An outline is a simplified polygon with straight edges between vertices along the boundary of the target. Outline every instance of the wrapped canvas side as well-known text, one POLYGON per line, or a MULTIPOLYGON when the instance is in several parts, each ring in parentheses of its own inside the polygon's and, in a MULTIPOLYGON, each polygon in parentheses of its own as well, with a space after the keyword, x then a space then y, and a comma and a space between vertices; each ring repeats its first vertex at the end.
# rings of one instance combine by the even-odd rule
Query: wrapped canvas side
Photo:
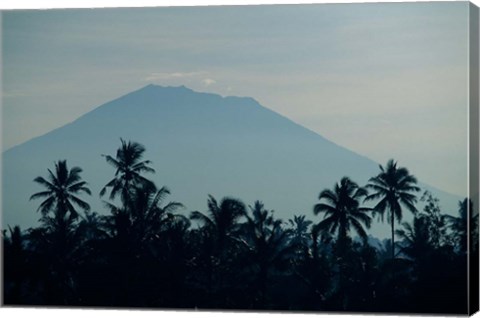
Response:
POLYGON ((469 18, 469 64, 470 68, 469 73, 469 101, 470 105, 469 140, 469 172, 470 176, 469 181, 469 196, 472 201, 469 211, 469 222, 468 226, 469 234, 468 254, 469 260, 469 280, 468 284, 469 288, 468 311, 470 315, 478 311, 479 307, 479 246, 478 227, 479 191, 479 28, 479 8, 470 3, 469 18))

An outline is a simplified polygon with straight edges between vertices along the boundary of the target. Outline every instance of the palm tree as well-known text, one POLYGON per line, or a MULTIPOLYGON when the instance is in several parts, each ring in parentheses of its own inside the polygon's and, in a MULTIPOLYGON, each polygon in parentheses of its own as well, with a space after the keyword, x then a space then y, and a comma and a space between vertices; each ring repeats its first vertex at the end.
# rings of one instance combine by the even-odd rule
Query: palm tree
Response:
POLYGON ((305 215, 297 216, 295 214, 293 219, 289 219, 288 221, 291 227, 292 237, 292 244, 296 246, 298 250, 298 256, 302 257, 308 255, 310 235, 309 228, 313 221, 307 220, 305 215))
MULTIPOLYGON (((256 277, 256 282, 260 295, 259 302, 261 306, 265 306, 266 302, 268 277, 269 272, 272 268, 281 266, 292 259, 295 248, 289 241, 291 230, 282 229, 282 220, 274 218, 273 212, 265 209, 263 203, 259 201, 255 201, 253 206, 249 206, 252 215, 251 216, 245 211, 245 215, 247 222, 243 224, 244 228, 244 240, 242 241, 247 249, 247 254, 250 258, 255 268, 257 268, 256 277)), ((297 220, 302 220, 302 217, 297 220)))
POLYGON ((73 167, 70 171, 65 160, 61 160, 55 163, 55 173, 48 169, 49 176, 46 179, 40 176, 33 180, 47 189, 33 194, 29 200, 44 198, 46 199, 40 205, 37 210, 41 212, 43 217, 47 217, 48 213, 53 211, 58 222, 65 217, 76 219, 79 215, 75 207, 76 206, 84 210, 88 211, 90 208, 89 204, 82 200, 77 195, 81 193, 91 194, 86 182, 82 180, 80 174, 83 170, 78 167, 73 167))
POLYGON ((150 190, 156 189, 154 183, 141 175, 145 172, 150 173, 155 173, 154 169, 148 166, 151 162, 148 160, 142 160, 145 150, 144 146, 136 142, 126 141, 121 139, 121 145, 116 154, 115 158, 109 155, 103 155, 106 159, 106 161, 116 169, 115 177, 104 186, 100 192, 100 196, 103 196, 110 187, 110 192, 109 199, 112 200, 118 195, 120 195, 122 202, 128 206, 130 198, 135 187, 141 187, 150 190))
MULTIPOLYGON (((141 283, 147 281, 152 284, 159 276, 163 275, 164 267, 158 267, 159 273, 152 270, 154 264, 164 264, 159 260, 166 257, 166 252, 167 243, 170 239, 171 227, 181 223, 180 217, 175 214, 176 210, 184 205, 177 202, 171 202, 165 203, 165 199, 170 192, 166 187, 156 190, 150 188, 134 187, 128 190, 128 205, 121 204, 117 206, 113 203, 104 201, 105 206, 112 213, 105 217, 104 225, 106 235, 107 252, 118 273, 112 294, 115 304, 130 304, 141 301, 148 301, 146 290, 141 283)), ((153 296, 150 292, 148 296, 153 296)))
POLYGON ((391 255, 392 261, 395 257, 395 242, 395 219, 400 223, 402 219, 402 206, 406 207, 408 210, 414 214, 417 212, 415 205, 417 198, 414 192, 420 191, 420 188, 416 186, 417 180, 414 176, 409 173, 408 169, 401 167, 397 167, 397 163, 392 159, 387 162, 386 167, 379 166, 381 171, 376 177, 370 178, 366 188, 374 191, 364 199, 367 201, 379 199, 380 200, 373 209, 374 213, 379 213, 383 222, 385 213, 388 213, 387 218, 391 225, 392 247, 391 255))
POLYGON ((197 211, 191 212, 190 219, 201 224, 203 226, 200 230, 199 243, 202 246, 199 251, 198 261, 204 266, 205 271, 204 275, 199 275, 206 279, 207 290, 212 299, 226 296, 227 293, 225 288, 230 282, 228 278, 232 276, 226 274, 232 270, 230 264, 234 258, 231 254, 237 253, 236 249, 231 248, 236 242, 236 233, 239 226, 237 222, 245 213, 245 204, 239 200, 233 198, 225 197, 219 203, 213 196, 209 195, 207 203, 208 209, 208 214, 197 211))
POLYGON ((429 222, 428 218, 424 216, 415 217, 413 221, 413 226, 406 222, 403 222, 402 225, 403 229, 396 230, 396 235, 405 242, 404 243, 401 250, 405 255, 413 260, 415 260, 421 257, 425 257, 429 251, 433 248, 432 243, 432 239, 428 230, 429 222))
POLYGON ((320 228, 318 224, 314 224, 312 227, 310 235, 311 236, 312 244, 312 248, 311 246, 312 252, 311 250, 312 257, 314 260, 318 260, 319 256, 319 247, 318 243, 321 232, 320 228))
POLYGON ((104 239, 108 236, 105 230, 105 216, 101 216, 96 212, 91 212, 87 211, 82 215, 80 216, 80 220, 77 227, 77 232, 79 232, 86 242, 90 241, 94 241, 104 239))
POLYGON ((294 215, 294 218, 288 220, 289 223, 292 228, 294 240, 302 243, 308 240, 309 235, 308 232, 309 228, 313 221, 307 220, 305 215, 297 216, 299 215, 294 215))
POLYGON ((329 235, 337 235, 336 241, 338 257, 337 261, 338 269, 338 288, 337 293, 340 298, 342 308, 345 310, 349 301, 348 290, 348 279, 349 265, 347 261, 347 247, 350 237, 349 233, 352 228, 366 243, 367 239, 367 234, 364 227, 370 228, 371 222, 371 217, 367 214, 372 209, 360 206, 360 200, 367 195, 367 191, 359 186, 347 177, 343 177, 340 182, 335 185, 333 190, 327 189, 323 190, 319 195, 320 202, 314 206, 314 213, 317 215, 323 212, 325 213, 324 218, 317 226, 316 231, 329 235))
POLYGON ((9 236, 6 230, 2 231, 3 245, 3 259, 4 277, 3 275, 4 283, 4 302, 10 304, 22 304, 22 284, 27 279, 26 274, 26 257, 27 253, 25 248, 26 244, 25 236, 22 232, 19 226, 14 226, 13 230, 9 225, 9 236))
POLYGON ((38 177, 33 180, 47 189, 34 194, 30 198, 30 200, 42 198, 43 200, 38 209, 42 215, 40 221, 44 227, 29 230, 29 240, 32 245, 45 261, 46 266, 43 273, 48 279, 48 289, 47 298, 51 297, 47 302, 58 305, 60 300, 62 304, 69 304, 73 300, 75 292, 74 269, 78 264, 78 256, 82 245, 78 243, 82 240, 77 229, 79 215, 78 208, 88 212, 90 208, 89 204, 82 200, 78 195, 84 193, 91 194, 86 182, 80 176, 82 169, 78 167, 68 168, 66 160, 61 160, 55 163, 55 171, 48 170, 48 178, 38 177))
POLYGON ((157 237, 163 226, 168 222, 174 222, 177 216, 173 213, 184 206, 178 202, 170 202, 163 205, 164 198, 171 193, 167 187, 163 187, 157 191, 151 188, 134 188, 134 192, 130 191, 130 205, 131 209, 123 207, 118 207, 113 204, 108 202, 104 202, 105 206, 109 209, 112 215, 107 218, 107 225, 112 236, 119 237, 139 244, 146 243, 157 237))
POLYGON ((216 244, 216 249, 221 252, 228 240, 231 239, 238 220, 245 215, 246 208, 244 204, 239 200, 227 197, 223 198, 219 204, 213 196, 209 195, 208 204, 208 215, 202 213, 198 211, 192 211, 190 218, 195 221, 198 221, 204 225, 207 230, 214 237, 216 244))
POLYGON ((363 240, 367 240, 367 234, 364 227, 370 228, 371 222, 371 217, 367 214, 371 209, 364 207, 360 207, 360 198, 367 196, 367 191, 359 186, 347 177, 343 177, 340 182, 335 185, 333 190, 325 189, 319 194, 319 198, 322 202, 315 205, 313 210, 315 215, 324 212, 324 219, 318 223, 318 231, 330 234, 337 235, 337 243, 339 248, 339 252, 342 256, 345 251, 351 227, 363 240))
MULTIPOLYGON (((453 231, 455 243, 457 244, 457 248, 462 252, 460 253, 466 253, 468 249, 468 233, 469 213, 473 214, 473 202, 466 197, 463 201, 459 201, 458 204, 459 208, 458 212, 459 216, 458 217, 450 216, 448 214, 447 218, 453 231)), ((470 226, 475 227, 471 225, 477 225, 478 215, 476 218, 471 217, 473 218, 470 226)))

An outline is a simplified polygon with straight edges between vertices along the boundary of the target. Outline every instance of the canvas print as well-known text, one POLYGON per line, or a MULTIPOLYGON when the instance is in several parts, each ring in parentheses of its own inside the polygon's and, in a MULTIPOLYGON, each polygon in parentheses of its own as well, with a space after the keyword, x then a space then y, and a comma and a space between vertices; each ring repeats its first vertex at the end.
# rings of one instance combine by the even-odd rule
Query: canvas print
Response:
POLYGON ((469 2, 393 3, 176 7, 46 10, 6 10, 1 13, 2 59, 2 216, 3 306, 126 308, 288 312, 472 314, 478 307, 478 8, 469 2))

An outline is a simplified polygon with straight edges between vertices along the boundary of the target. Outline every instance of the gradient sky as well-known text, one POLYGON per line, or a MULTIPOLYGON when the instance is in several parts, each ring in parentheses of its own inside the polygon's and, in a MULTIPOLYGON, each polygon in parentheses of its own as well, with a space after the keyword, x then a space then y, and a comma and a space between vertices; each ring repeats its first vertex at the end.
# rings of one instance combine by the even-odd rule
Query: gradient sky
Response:
POLYGON ((223 95, 251 96, 267 107, 309 128, 335 142, 383 164, 390 158, 396 159, 424 182, 461 196, 467 193, 467 166, 468 2, 443 3, 338 4, 236 7, 199 7, 167 8, 6 11, 2 13, 3 93, 2 122, 3 150, 68 123, 103 103, 151 83, 176 86, 184 85, 198 91, 214 92, 223 95))

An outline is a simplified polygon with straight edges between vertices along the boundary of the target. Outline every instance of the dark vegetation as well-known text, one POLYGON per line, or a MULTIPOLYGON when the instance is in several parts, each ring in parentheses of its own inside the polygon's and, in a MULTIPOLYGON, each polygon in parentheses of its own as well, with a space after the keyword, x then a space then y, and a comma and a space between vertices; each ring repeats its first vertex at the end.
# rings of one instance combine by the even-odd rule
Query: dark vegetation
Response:
MULTIPOLYGON (((467 313, 467 262, 468 222, 473 208, 468 198, 460 202, 457 218, 441 213, 438 200, 427 192, 421 193, 414 176, 391 160, 363 188, 346 176, 331 188, 321 191, 317 201, 312 197, 314 223, 301 214, 286 221, 275 218, 275 214, 259 200, 247 206, 237 198, 208 196, 206 210, 185 213, 180 202, 168 202, 169 189, 165 187, 158 188, 147 176, 154 171, 149 161, 143 159, 145 148, 139 143, 122 141, 116 156, 103 156, 114 169, 114 176, 100 192, 108 213, 91 212, 85 197, 91 193, 78 167, 68 168, 66 161, 58 161, 46 176, 33 179, 43 188, 29 199, 39 201, 40 226, 22 231, 18 226, 3 231, 4 257, 4 305, 19 305, 185 308, 263 310, 467 313), (391 224, 391 240, 384 240, 384 246, 369 245, 368 229, 377 220, 391 224), (414 213, 413 223, 401 222, 403 213, 414 213), (424 202, 424 209, 418 210, 419 200, 424 202)), ((478 236, 470 247, 478 260, 478 236)), ((478 228, 477 217, 469 220, 478 228)))

